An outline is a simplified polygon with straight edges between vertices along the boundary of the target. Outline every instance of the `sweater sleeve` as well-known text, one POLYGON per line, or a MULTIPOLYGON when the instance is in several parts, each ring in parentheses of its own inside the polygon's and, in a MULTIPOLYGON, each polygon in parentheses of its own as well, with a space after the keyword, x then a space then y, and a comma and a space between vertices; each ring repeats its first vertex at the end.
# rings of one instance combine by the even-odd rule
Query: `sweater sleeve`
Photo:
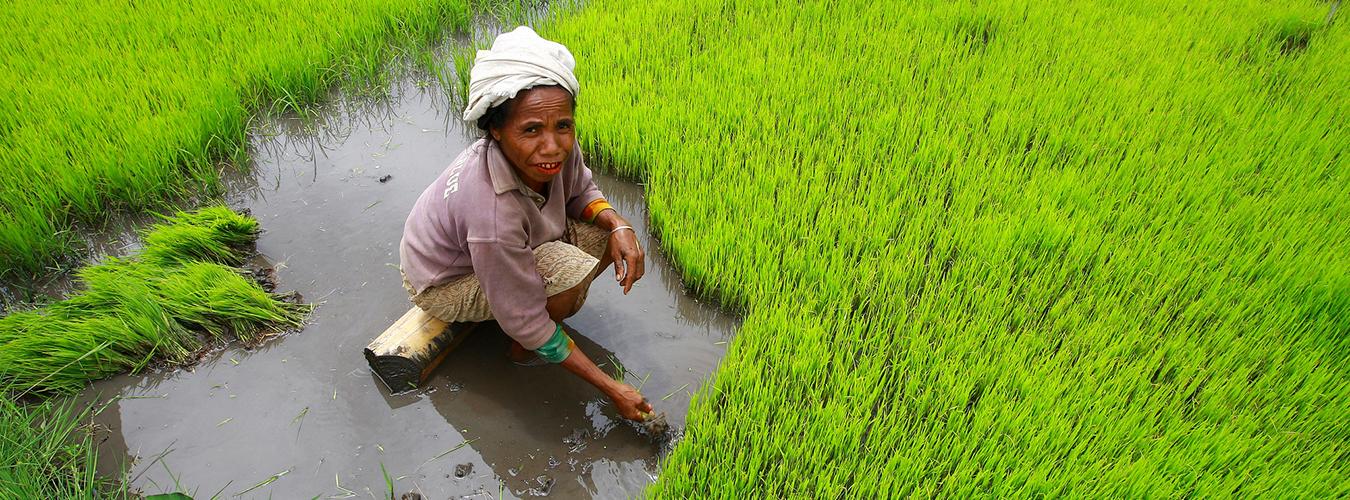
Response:
POLYGON ((470 257, 475 274, 478 278, 493 315, 505 333, 530 350, 536 350, 551 338, 557 326, 549 317, 546 308, 547 298, 543 281, 537 270, 533 251, 528 247, 523 228, 518 228, 519 234, 510 229, 504 234, 498 233, 496 238, 470 238, 468 242, 470 249, 470 257))

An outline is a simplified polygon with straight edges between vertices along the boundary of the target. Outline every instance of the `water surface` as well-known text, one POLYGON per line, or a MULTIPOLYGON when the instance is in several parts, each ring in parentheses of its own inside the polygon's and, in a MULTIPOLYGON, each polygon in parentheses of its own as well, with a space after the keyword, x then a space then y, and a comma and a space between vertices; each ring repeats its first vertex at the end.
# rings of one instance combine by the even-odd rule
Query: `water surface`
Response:
MULTIPOLYGON (((231 205, 251 210, 265 230, 257 245, 262 257, 277 267, 278 290, 296 290, 317 306, 307 327, 251 351, 232 346, 210 354, 191 369, 119 377, 94 384, 82 397, 108 403, 100 418, 100 469, 112 475, 123 469, 131 485, 150 495, 183 487, 199 497, 284 498, 383 496, 386 470, 397 493, 416 491, 429 498, 551 495, 562 497, 633 497, 656 476, 660 454, 656 446, 621 420, 600 393, 559 366, 517 367, 505 360, 507 339, 497 328, 482 328, 451 354, 420 391, 394 396, 371 374, 360 350, 410 307, 396 268, 402 223, 417 196, 473 138, 464 132, 439 90, 408 79, 393 86, 388 101, 327 105, 316 124, 292 118, 275 120, 254 137, 254 173, 232 181, 231 205)), ((597 280, 582 312, 566 322, 582 349, 611 373, 618 362, 674 427, 683 428, 691 393, 712 373, 738 320, 687 296, 647 230, 641 187, 601 175, 596 182, 632 224, 648 253, 647 276, 625 297, 611 277, 597 280)))

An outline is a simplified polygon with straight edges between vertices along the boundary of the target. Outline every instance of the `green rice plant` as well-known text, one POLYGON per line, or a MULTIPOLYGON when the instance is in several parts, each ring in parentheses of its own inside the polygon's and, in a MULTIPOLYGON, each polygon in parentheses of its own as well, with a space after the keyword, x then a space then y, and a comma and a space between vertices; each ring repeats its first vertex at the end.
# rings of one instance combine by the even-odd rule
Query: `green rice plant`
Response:
POLYGON ((1327 21, 1329 2, 946 2, 596 1, 541 25, 540 32, 567 45, 578 58, 580 140, 587 153, 644 184, 653 227, 690 287, 745 312, 745 322, 713 379, 696 394, 685 438, 665 461, 662 476, 648 493, 655 497, 856 498, 1011 496, 1130 497, 1288 496, 1326 498, 1348 496, 1350 426, 1350 205, 1349 26, 1327 21))
POLYGON ((67 298, 32 310, 10 313, 0 321, 0 383, 20 389, 20 394, 50 394, 76 392, 88 382, 118 373, 138 371, 157 359, 173 364, 189 363, 203 346, 201 334, 214 341, 238 338, 246 342, 257 342, 262 331, 298 327, 309 306, 283 302, 230 266, 241 263, 257 232, 257 221, 222 207, 210 207, 191 213, 179 213, 150 228, 143 236, 145 247, 139 258, 112 258, 103 263, 81 269, 76 275, 83 288, 67 298))
POLYGON ((161 218, 165 223, 144 234, 145 249, 140 256, 141 261, 163 266, 175 265, 196 260, 215 262, 235 266, 241 264, 244 254, 235 250, 252 244, 260 230, 258 222, 254 219, 242 216, 223 206, 203 208, 192 212, 180 212, 174 216, 161 218))
POLYGON ((97 449, 92 436, 86 427, 92 408, 81 409, 72 401, 49 401, 24 405, 16 402, 7 397, 0 397, 0 446, 0 496, 7 498, 43 498, 86 499, 129 498, 128 492, 105 479, 97 476, 95 468, 97 449))
POLYGON ((486 49, 490 45, 477 43, 472 43, 461 46, 457 46, 451 49, 451 61, 453 65, 453 79, 446 78, 441 80, 442 87, 450 98, 449 101, 461 109, 468 105, 467 99, 470 80, 470 70, 475 59, 477 50, 486 49))
POLYGON ((0 279, 16 280, 75 262, 82 241, 73 227, 97 226, 113 211, 162 210, 174 201, 219 191, 217 161, 231 159, 242 165, 251 114, 256 110, 303 112, 307 104, 323 98, 335 83, 386 84, 386 61, 404 47, 423 46, 444 30, 468 26, 466 1, 363 0, 350 2, 252 0, 222 3, 192 0, 137 2, 15 2, 0 11, 0 28, 23 35, 0 38, 0 54, 7 70, 0 73, 0 279))
POLYGON ((548 5, 547 0, 469 0, 469 11, 482 22, 488 22, 501 26, 514 26, 524 24, 528 24, 537 17, 548 5))

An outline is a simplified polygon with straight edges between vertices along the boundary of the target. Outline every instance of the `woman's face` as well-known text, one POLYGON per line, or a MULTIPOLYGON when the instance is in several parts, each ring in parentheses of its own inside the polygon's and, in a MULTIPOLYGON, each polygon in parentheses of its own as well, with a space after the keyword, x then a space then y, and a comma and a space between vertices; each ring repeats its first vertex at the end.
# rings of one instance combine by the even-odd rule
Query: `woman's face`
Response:
POLYGON ((517 94, 502 125, 489 130, 492 136, 500 145, 505 157, 529 187, 542 193, 544 185, 560 172, 563 163, 569 156, 575 143, 572 97, 565 89, 550 86, 527 89, 517 94))

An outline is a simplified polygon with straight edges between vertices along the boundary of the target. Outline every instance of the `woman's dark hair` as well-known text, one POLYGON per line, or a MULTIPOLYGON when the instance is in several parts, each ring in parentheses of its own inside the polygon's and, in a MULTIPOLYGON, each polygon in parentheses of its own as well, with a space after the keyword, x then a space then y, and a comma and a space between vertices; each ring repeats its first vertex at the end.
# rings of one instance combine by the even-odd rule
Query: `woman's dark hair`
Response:
MULTIPOLYGON (((516 99, 512 98, 488 109, 486 113, 477 120, 476 125, 487 136, 492 128, 500 128, 505 122, 516 99)), ((575 96, 568 92, 571 97, 571 104, 575 112, 577 102, 575 96)), ((563 88, 558 85, 534 87, 532 88, 551 87, 563 88)))

